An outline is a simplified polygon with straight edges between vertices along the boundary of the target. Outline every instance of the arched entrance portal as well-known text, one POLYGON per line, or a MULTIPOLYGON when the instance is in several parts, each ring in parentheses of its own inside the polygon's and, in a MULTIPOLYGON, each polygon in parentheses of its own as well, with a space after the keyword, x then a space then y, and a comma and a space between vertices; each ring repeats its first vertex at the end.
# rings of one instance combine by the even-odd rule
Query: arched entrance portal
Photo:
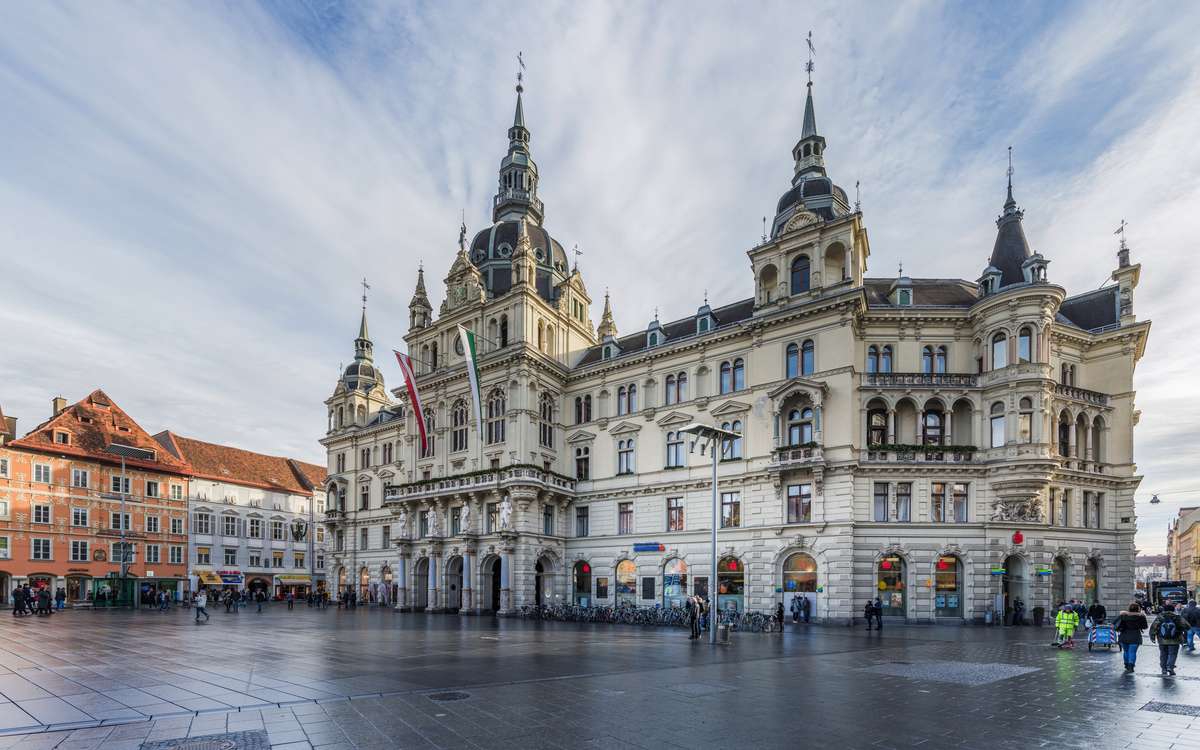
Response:
POLYGON ((809 604, 808 611, 809 616, 818 611, 817 604, 817 568, 815 560, 809 555, 802 553, 795 553, 787 558, 783 563, 782 579, 783 583, 781 597, 786 612, 792 612, 792 602, 801 599, 807 599, 809 604))
POLYGON ((1095 559, 1090 559, 1087 564, 1084 585, 1084 600, 1089 606, 1093 603, 1101 600, 1101 571, 1099 562, 1095 559))
POLYGON ((878 566, 877 583, 877 595, 881 600, 883 616, 907 618, 905 577, 906 567, 905 561, 897 555, 881 559, 878 566))
POLYGON ((1005 613, 1009 611, 1008 607, 1015 607, 1014 601, 1019 598, 1022 604, 1022 611, 1027 612, 1029 608, 1028 577, 1024 560, 1018 556, 1013 555, 1006 558, 1004 566, 1004 597, 1005 613))
POLYGON ((1067 566, 1064 558, 1055 558, 1053 562, 1051 581, 1051 600, 1047 609, 1052 618, 1060 605, 1066 602, 1067 582, 1067 566))
POLYGON ((342 566, 338 571, 338 596, 347 595, 349 591, 347 579, 347 570, 342 566))
POLYGON ((584 561, 580 561, 575 564, 573 572, 574 594, 573 600, 575 604, 582 606, 588 606, 591 599, 591 569, 590 564, 584 561))
POLYGON ((963 567, 958 558, 951 556, 945 556, 938 559, 935 566, 935 618, 963 618, 962 604, 963 594, 963 567))
POLYGON ((395 600, 395 591, 393 583, 393 576, 389 566, 384 566, 381 572, 381 590, 377 597, 381 603, 389 604, 395 600))
POLYGON ((688 593, 688 572, 687 563, 681 559, 675 558, 665 562, 663 573, 663 603, 665 607, 683 607, 688 593))
POLYGON ((502 562, 500 558, 495 558, 491 564, 491 584, 490 588, 491 598, 489 605, 490 609, 493 614, 499 611, 500 605, 500 600, 502 569, 502 562))
POLYGON ((616 567, 616 600, 617 606, 636 606, 636 581, 637 573, 636 564, 630 560, 622 560, 616 567))
POLYGON ((414 590, 410 594, 414 611, 422 611, 427 607, 429 567, 429 559, 426 557, 421 557, 417 561, 414 567, 414 590))
POLYGON ((446 571, 445 592, 446 609, 450 612, 457 612, 461 607, 462 569, 464 559, 460 556, 456 556, 447 563, 446 571))
POLYGON ((544 556, 539 558, 535 566, 535 603, 544 606, 548 606, 556 604, 554 593, 553 561, 544 556))
POLYGON ((359 588, 358 599, 359 603, 367 603, 370 601, 372 592, 370 584, 370 578, 368 569, 365 566, 360 569, 359 578, 359 588))
POLYGON ((744 572, 743 565, 736 557, 728 557, 720 560, 718 564, 717 589, 717 608, 723 610, 732 609, 738 611, 744 611, 744 572))

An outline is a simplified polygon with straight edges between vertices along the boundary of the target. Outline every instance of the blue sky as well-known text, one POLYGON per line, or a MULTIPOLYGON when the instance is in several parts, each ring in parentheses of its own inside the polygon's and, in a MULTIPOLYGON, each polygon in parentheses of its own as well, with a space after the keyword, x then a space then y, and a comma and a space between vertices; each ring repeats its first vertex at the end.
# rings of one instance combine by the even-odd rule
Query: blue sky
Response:
MULTIPOLYGON (((315 2, 125 4, 8 3, 0 35, 0 404, 28 430, 47 417, 53 395, 74 401, 101 386, 147 427, 321 463, 324 406, 357 329, 361 278, 373 285, 369 311, 377 352, 401 347, 418 262, 425 261, 435 297, 454 254, 462 210, 472 233, 485 226, 513 106, 517 51, 528 63, 525 106, 551 234, 584 252, 580 266, 595 301, 611 286, 617 323, 624 331, 695 312, 707 287, 715 304, 749 297, 753 290, 745 256, 788 183, 803 108, 805 37, 811 29, 817 50, 814 95, 830 175, 852 195, 858 180, 872 249, 871 275, 891 276, 901 261, 912 275, 977 279, 992 247, 1010 145, 1014 147, 1015 190, 1031 245, 1052 260, 1050 277, 1073 294, 1099 287, 1115 262, 1115 225, 1126 218, 1135 260, 1144 264, 1134 310, 1154 322, 1150 348, 1137 369, 1137 458, 1144 494, 1166 492, 1162 506, 1139 505, 1141 549, 1161 549, 1166 521, 1184 501, 1200 502, 1195 465, 1200 408, 1189 399, 1200 360, 1194 341, 1195 238, 1200 234, 1200 151, 1194 139, 1200 112, 1200 54, 1192 38, 1200 13, 1197 4, 1043 3, 683 3, 391 4, 315 2)), ((384 360, 390 385, 400 375, 384 360)))

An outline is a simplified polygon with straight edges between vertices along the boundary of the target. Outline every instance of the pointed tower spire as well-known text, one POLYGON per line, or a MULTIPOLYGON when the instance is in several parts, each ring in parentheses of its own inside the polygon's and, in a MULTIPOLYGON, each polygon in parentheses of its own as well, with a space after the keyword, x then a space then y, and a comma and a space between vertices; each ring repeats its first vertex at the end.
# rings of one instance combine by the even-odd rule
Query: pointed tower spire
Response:
POLYGON ((825 149, 825 140, 817 132, 812 91, 812 72, 814 68, 812 57, 815 52, 812 43, 811 31, 807 40, 810 54, 805 67, 808 73, 807 94, 803 119, 801 138, 793 149, 795 164, 794 176, 792 182, 794 187, 809 178, 826 175, 823 160, 823 153, 825 149))
POLYGON ((614 323, 608 291, 606 289, 604 308, 600 324, 597 328, 597 338, 602 340, 606 337, 611 336, 614 340, 617 336, 617 329, 614 323))
MULTIPOLYGON (((522 100, 523 88, 521 81, 524 74, 518 73, 517 100, 513 124, 508 132, 510 141, 507 156, 503 159, 500 167, 498 192, 494 199, 493 222, 512 221, 524 217, 540 227, 544 217, 544 205, 537 198, 537 166, 530 157, 530 133, 526 126, 522 100)), ((521 62, 522 72, 525 65, 521 62)))
POLYGON ((1008 181, 1007 197, 1002 213, 997 219, 998 234, 989 263, 989 271, 998 271, 1000 276, 993 291, 1026 281, 1024 265, 1032 255, 1022 227, 1023 210, 1018 209, 1012 193, 1012 179, 1011 146, 1009 152, 1010 164, 1007 171, 1008 181))
POLYGON ((415 292, 409 306, 410 312, 410 330, 424 328, 430 325, 432 321, 432 307, 427 295, 423 274, 423 264, 419 269, 415 292))
POLYGON ((372 343, 369 338, 367 324, 365 309, 363 309, 359 332, 355 342, 355 361, 362 361, 371 362, 373 358, 372 351, 372 343))

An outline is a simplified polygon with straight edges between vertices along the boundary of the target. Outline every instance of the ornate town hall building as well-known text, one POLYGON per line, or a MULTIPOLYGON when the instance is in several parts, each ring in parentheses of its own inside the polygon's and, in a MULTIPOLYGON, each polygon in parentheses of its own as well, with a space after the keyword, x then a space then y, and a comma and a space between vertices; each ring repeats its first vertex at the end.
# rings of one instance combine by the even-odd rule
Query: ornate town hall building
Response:
POLYGON ((669 605, 694 592, 716 597, 719 606, 763 610, 804 595, 818 620, 846 621, 877 595, 888 617, 944 622, 981 620, 1002 595, 1032 608, 1071 598, 1117 605, 1133 592, 1136 473, 1133 461, 1134 368, 1145 348, 1150 323, 1136 320, 1131 302, 1139 271, 1122 244, 1110 286, 1072 297, 1052 281, 1047 259, 1029 248, 1010 183, 989 265, 978 280, 867 277, 870 252, 863 216, 825 171, 826 140, 818 134, 810 85, 791 184, 779 200, 768 239, 750 251, 754 296, 619 336, 607 296, 599 326, 592 326, 588 290, 546 224, 520 94, 493 204, 493 223, 461 244, 445 278, 446 298, 435 315, 420 271, 405 339, 416 368, 431 444, 423 450, 403 383, 388 391, 374 359, 364 313, 354 355, 327 403, 332 580, 365 593, 381 589, 401 610, 503 614, 534 602, 669 605), (719 468, 719 570, 710 570, 711 462, 679 429, 692 422, 712 423, 743 435, 725 445, 719 468), (487 339, 479 353, 482 426, 475 422, 459 324, 487 339))

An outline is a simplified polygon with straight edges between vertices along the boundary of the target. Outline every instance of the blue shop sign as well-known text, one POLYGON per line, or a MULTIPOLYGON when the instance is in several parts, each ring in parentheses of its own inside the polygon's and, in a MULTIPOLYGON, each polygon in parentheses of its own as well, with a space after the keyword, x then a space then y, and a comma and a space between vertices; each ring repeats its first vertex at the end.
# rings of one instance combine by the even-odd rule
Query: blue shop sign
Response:
POLYGON ((660 543, 635 543, 633 546, 635 552, 654 552, 665 551, 665 546, 660 543))

